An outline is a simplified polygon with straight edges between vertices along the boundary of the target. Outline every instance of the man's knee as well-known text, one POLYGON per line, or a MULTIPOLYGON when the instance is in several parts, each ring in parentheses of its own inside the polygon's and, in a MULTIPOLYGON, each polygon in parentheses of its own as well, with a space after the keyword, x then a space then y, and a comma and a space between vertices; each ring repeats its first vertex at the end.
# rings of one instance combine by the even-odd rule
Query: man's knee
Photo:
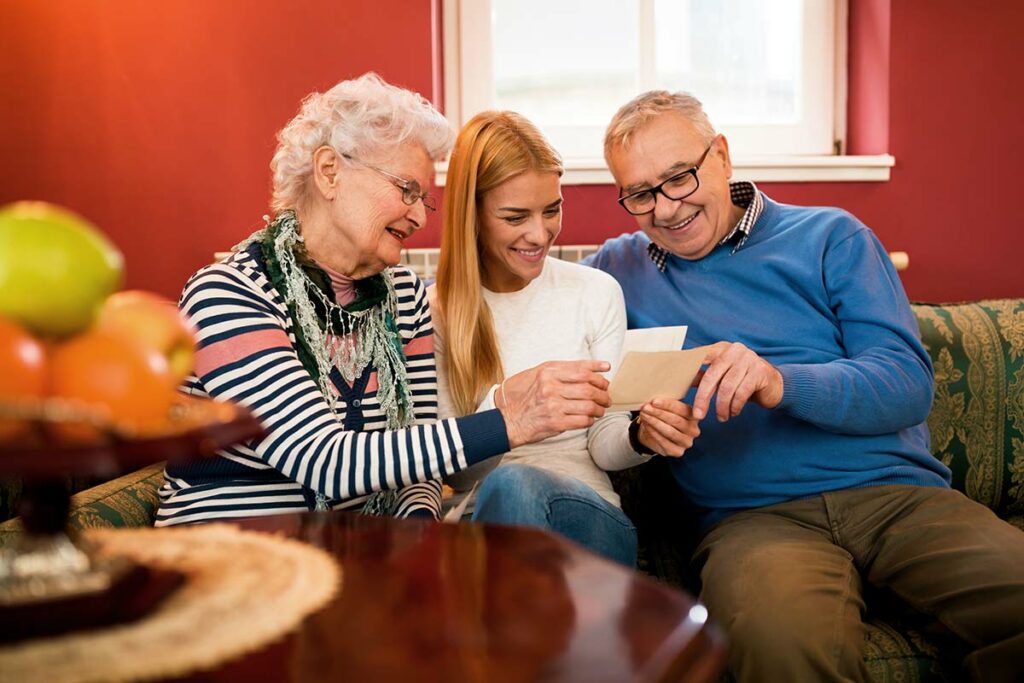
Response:
POLYGON ((766 537, 751 527, 733 529, 734 534, 723 528, 703 545, 698 559, 703 562, 701 599, 707 606, 711 617, 725 629, 731 644, 730 666, 740 679, 775 680, 827 680, 864 678, 861 653, 864 634, 860 577, 847 553, 813 534, 787 538, 781 532, 766 537))
POLYGON ((722 585, 707 576, 701 598, 708 607, 710 615, 725 631, 730 643, 730 668, 739 680, 810 680, 819 681, 842 680, 862 680, 866 678, 862 655, 864 628, 855 599, 852 605, 839 595, 830 600, 793 599, 794 592, 765 580, 759 583, 743 581, 744 587, 738 593, 729 590, 737 586, 722 585), (756 597, 745 587, 758 583, 758 593, 756 597))
POLYGON ((725 626, 731 649, 730 667, 740 680, 812 680, 817 681, 866 679, 866 672, 862 659, 863 625, 849 624, 850 628, 841 631, 823 630, 819 620, 808 619, 804 612, 789 605, 779 605, 768 611, 763 604, 755 609, 740 609, 725 626))

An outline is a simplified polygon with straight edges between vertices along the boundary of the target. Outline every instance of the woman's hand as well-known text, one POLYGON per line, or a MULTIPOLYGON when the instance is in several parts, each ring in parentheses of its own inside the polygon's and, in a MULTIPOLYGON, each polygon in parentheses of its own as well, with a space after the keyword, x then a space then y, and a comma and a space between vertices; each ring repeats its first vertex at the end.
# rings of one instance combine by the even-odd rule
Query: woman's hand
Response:
POLYGON ((694 441, 700 433, 699 421, 694 417, 692 407, 678 400, 662 399, 655 399, 642 406, 638 420, 639 428, 636 437, 644 446, 658 454, 674 457, 679 457, 692 446, 694 441))
POLYGON ((501 388, 495 391, 495 404, 504 417, 511 448, 545 439, 569 430, 589 427, 611 404, 607 390, 609 382, 600 373, 610 369, 610 364, 604 361, 583 360, 579 361, 549 361, 507 378, 501 388))

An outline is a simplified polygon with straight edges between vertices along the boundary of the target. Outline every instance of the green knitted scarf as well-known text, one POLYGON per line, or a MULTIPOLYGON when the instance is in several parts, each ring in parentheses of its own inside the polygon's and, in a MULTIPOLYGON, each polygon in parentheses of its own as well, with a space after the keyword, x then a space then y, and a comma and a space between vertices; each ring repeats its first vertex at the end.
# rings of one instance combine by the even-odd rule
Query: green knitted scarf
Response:
MULTIPOLYGON (((369 364, 378 374, 377 398, 386 418, 387 430, 409 426, 414 419, 403 348, 395 321, 397 298, 390 274, 386 271, 354 283, 356 299, 346 306, 338 305, 328 276, 307 253, 301 233, 301 227, 294 211, 285 209, 270 220, 266 228, 255 233, 234 248, 239 251, 254 243, 260 243, 269 279, 284 300, 292 321, 299 360, 314 380, 332 411, 337 413, 337 394, 330 377, 332 369, 337 368, 344 379, 350 384, 363 373, 369 364)), ((383 491, 372 495, 363 508, 363 514, 392 514, 397 503, 397 492, 383 491)), ((327 509, 327 499, 318 493, 316 497, 316 509, 327 509)))

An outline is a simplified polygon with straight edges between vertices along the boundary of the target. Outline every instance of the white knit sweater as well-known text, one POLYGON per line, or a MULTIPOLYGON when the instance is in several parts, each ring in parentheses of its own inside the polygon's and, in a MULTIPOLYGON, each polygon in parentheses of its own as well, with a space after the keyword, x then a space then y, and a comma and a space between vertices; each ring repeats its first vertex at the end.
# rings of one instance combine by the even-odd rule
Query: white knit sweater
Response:
MULTIPOLYGON (((546 361, 587 359, 606 360, 612 364, 611 376, 617 368, 626 328, 625 309, 621 288, 613 278, 598 270, 548 257, 540 276, 518 292, 497 293, 484 289, 484 297, 492 313, 504 371, 508 377, 546 361)), ((613 490, 606 471, 624 469, 644 462, 651 457, 636 453, 629 445, 628 434, 629 415, 625 413, 608 413, 588 429, 572 430, 537 443, 520 446, 500 458, 500 464, 515 463, 526 464, 575 478, 586 484, 611 504, 619 507, 619 498, 613 490)), ((435 348, 438 372, 439 417, 454 417, 456 413, 449 395, 445 359, 445 332, 439 325, 435 332, 435 348)), ((499 463, 499 458, 491 458, 446 480, 458 491, 466 491, 499 463)), ((488 392, 477 411, 494 408, 494 386, 488 392)), ((427 290, 432 305, 436 305, 436 285, 427 290)))

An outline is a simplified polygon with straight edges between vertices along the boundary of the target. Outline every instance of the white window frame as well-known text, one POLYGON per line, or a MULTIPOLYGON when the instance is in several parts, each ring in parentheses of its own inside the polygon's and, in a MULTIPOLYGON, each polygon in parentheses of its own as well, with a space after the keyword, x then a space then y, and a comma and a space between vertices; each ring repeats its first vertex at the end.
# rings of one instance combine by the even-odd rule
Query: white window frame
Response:
MULTIPOLYGON (((734 179, 764 182, 888 181, 896 159, 889 154, 855 156, 842 154, 846 134, 847 66, 847 0, 818 0, 833 6, 835 58, 833 62, 834 96, 832 104, 833 136, 837 153, 833 155, 752 155, 733 154, 734 179)), ((490 0, 442 0, 443 20, 445 101, 446 116, 459 127, 475 113, 492 107, 495 98, 492 78, 490 0)), ((565 158, 566 173, 562 181, 568 185, 615 184, 603 158, 565 158)), ((649 24, 653 21, 653 0, 641 0, 641 22, 649 24)), ((443 186, 447 164, 438 164, 436 183, 443 186)), ((742 146, 733 141, 733 152, 742 146)))

